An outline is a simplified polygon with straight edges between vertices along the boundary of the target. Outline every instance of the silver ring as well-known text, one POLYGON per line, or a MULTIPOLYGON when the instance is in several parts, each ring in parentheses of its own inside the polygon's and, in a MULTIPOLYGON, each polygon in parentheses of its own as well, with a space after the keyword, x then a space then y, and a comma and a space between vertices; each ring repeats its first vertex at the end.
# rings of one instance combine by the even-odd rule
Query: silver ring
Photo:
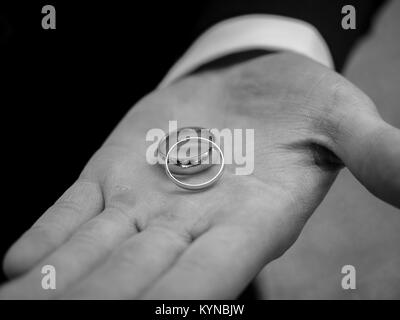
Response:
MULTIPOLYGON (((211 157, 212 149, 211 145, 205 152, 196 155, 179 159, 176 157, 170 156, 168 165, 171 172, 175 174, 188 175, 201 172, 213 166, 207 160, 211 157)), ((176 136, 177 142, 179 137, 180 133, 185 133, 185 130, 189 131, 188 134, 192 134, 193 137, 202 137, 207 138, 207 141, 215 141, 215 137, 213 133, 208 129, 200 127, 183 127, 168 134, 164 136, 162 140, 159 143, 157 150, 157 154, 159 159, 161 163, 165 162, 167 151, 170 150, 168 147, 170 140, 174 134, 176 136)), ((185 141, 190 139, 186 139, 185 141)))
POLYGON ((202 137, 187 137, 177 142, 171 147, 167 153, 165 160, 165 170, 168 177, 178 186, 185 189, 192 190, 197 190, 204 189, 209 187, 218 181, 221 177, 224 169, 225 163, 223 153, 218 145, 214 142, 202 137), (202 140, 206 141, 212 144, 212 148, 217 149, 220 154, 221 160, 220 168, 216 175, 212 178, 202 183, 197 184, 193 184, 185 183, 179 180, 173 176, 169 168, 168 163, 169 157, 172 150, 179 144, 189 140, 194 140, 192 139, 202 140))

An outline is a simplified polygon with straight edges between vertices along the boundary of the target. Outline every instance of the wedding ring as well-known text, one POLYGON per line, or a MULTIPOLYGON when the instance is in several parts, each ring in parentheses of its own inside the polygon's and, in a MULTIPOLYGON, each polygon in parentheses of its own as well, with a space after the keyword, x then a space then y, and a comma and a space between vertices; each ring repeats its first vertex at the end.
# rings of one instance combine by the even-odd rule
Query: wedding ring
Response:
MULTIPOLYGON (((178 158, 179 151, 186 151, 184 150, 177 150, 177 156, 170 154, 168 165, 170 170, 173 174, 188 175, 201 172, 211 167, 212 165, 209 160, 211 157, 213 147, 208 145, 208 149, 200 151, 196 154, 187 156, 181 154, 178 158)), ((183 127, 166 135, 160 142, 158 146, 157 153, 160 163, 165 163, 167 153, 171 148, 168 146, 173 142, 177 142, 178 140, 189 141, 184 139, 190 137, 202 137, 209 141, 215 142, 215 135, 208 129, 197 127, 183 127)), ((201 149, 201 147, 198 143, 197 149, 201 149)))
POLYGON ((220 148, 215 142, 203 137, 193 136, 191 137, 187 137, 175 143, 168 151, 165 158, 165 170, 168 177, 178 186, 185 189, 192 190, 197 190, 204 189, 209 187, 218 181, 221 177, 224 169, 225 163, 223 153, 220 148), (196 139, 199 141, 205 141, 212 145, 211 149, 215 149, 219 152, 221 160, 219 171, 210 179, 204 182, 196 184, 191 184, 183 182, 179 180, 172 174, 168 164, 169 163, 170 155, 171 151, 180 144, 192 140, 196 139))

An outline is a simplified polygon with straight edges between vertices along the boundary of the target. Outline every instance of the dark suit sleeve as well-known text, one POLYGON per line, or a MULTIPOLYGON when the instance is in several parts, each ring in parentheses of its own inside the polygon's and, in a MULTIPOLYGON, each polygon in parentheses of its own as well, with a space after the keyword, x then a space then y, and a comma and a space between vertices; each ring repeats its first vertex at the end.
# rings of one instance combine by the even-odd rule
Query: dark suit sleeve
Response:
POLYGON ((386 0, 348 0, 344 1, 340 0, 232 0, 228 1, 222 0, 213 0, 208 3, 198 24, 196 33, 200 34, 213 25, 221 21, 232 17, 249 14, 272 14, 290 17, 302 20, 308 22, 316 27, 325 39, 328 45, 334 60, 336 69, 340 71, 342 69, 350 51, 359 39, 368 32, 373 16, 386 0), (356 10, 356 30, 344 30, 340 24, 344 15, 340 12, 345 5, 353 5, 356 10))

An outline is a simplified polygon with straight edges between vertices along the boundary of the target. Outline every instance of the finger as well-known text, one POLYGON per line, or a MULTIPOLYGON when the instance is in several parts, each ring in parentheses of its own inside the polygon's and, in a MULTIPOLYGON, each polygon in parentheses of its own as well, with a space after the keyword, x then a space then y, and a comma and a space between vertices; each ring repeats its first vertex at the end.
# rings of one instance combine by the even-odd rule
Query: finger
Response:
POLYGON ((341 117, 334 139, 336 148, 336 153, 356 177, 368 190, 381 199, 400 208, 400 130, 384 122, 377 113, 372 111, 374 108, 373 104, 369 99, 356 97, 362 93, 353 92, 346 92, 347 96, 342 95, 340 99, 345 112, 341 117))
POLYGON ((23 273, 31 268, 47 255, 67 240, 74 230, 101 211, 103 206, 103 200, 100 186, 96 183, 85 181, 77 181, 67 190, 53 206, 48 209, 28 231, 24 233, 20 239, 11 247, 5 257, 3 264, 4 271, 8 277, 14 277, 23 273))
POLYGON ((169 271, 164 274, 147 292, 143 298, 148 299, 232 299, 237 297, 265 264, 282 254, 285 249, 293 239, 293 235, 299 232, 293 232, 293 226, 300 225, 284 218, 286 213, 282 212, 281 219, 262 212, 263 218, 258 213, 249 211, 247 217, 254 214, 256 223, 245 222, 233 225, 225 225, 215 226, 196 240, 182 255, 169 271), (290 233, 291 239, 287 238, 290 233))
POLYGON ((130 299, 135 298, 162 274, 171 265, 190 243, 190 239, 186 236, 164 227, 149 227, 126 242, 107 259, 107 262, 70 290, 63 298, 74 299, 130 299))
POLYGON ((66 288, 84 276, 104 260, 110 253, 115 248, 122 242, 129 238, 137 231, 133 221, 134 214, 130 213, 129 215, 119 209, 113 208, 106 208, 102 213, 84 224, 72 235, 68 241, 47 257, 41 261, 36 267, 22 277, 15 280, 8 284, 4 290, 3 295, 20 299, 43 299, 52 298, 63 293, 66 288), (50 265, 54 267, 56 271, 56 290, 43 290, 41 283, 43 278, 42 269, 46 265, 50 265))

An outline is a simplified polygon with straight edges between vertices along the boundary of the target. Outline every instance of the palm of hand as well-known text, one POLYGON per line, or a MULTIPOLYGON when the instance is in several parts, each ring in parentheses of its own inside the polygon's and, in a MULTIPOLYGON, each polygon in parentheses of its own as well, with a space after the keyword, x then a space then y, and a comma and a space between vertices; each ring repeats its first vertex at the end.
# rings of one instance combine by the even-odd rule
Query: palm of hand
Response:
MULTIPOLYGON (((322 199, 332 183, 340 167, 340 163, 330 150, 335 150, 334 136, 339 127, 341 110, 337 108, 338 90, 345 80, 329 70, 305 58, 291 54, 280 54, 258 59, 225 71, 195 75, 149 95, 134 107, 87 165, 78 181, 66 193, 13 248, 6 259, 6 268, 10 274, 18 274, 36 265, 23 276, 7 285, 3 291, 4 296, 41 297, 71 297, 132 298, 141 297, 222 298, 235 297, 265 264, 283 253, 297 237, 305 222, 322 199), (169 120, 177 120, 180 127, 189 126, 200 126, 209 128, 254 129, 254 173, 246 176, 235 175, 234 166, 228 165, 221 181, 212 188, 194 193, 179 189, 165 175, 163 169, 147 164, 145 154, 149 144, 145 139, 148 129, 161 128, 167 131, 169 120), (57 288, 56 292, 42 290, 40 268, 45 264, 55 265, 57 272, 57 288)), ((373 108, 366 107, 365 113, 374 113, 373 108)))

